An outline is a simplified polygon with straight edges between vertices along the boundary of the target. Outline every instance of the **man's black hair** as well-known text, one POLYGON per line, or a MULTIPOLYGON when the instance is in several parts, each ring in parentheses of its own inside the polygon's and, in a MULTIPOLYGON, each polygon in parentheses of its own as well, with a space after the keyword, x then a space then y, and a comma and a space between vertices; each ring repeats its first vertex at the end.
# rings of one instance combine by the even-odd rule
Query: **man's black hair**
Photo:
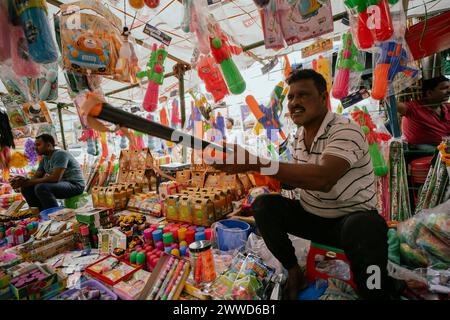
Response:
POLYGON ((230 121, 231 125, 234 126, 234 119, 233 119, 229 117, 228 116, 227 120, 230 121))
POLYGON ((37 139, 41 139, 43 142, 48 143, 49 143, 54 147, 56 144, 55 140, 53 136, 49 134, 42 134, 35 138, 37 139))
POLYGON ((295 82, 300 80, 307 79, 312 79, 319 93, 326 92, 327 90, 327 86, 326 81, 322 75, 312 69, 294 69, 290 74, 286 80, 286 82, 290 85, 295 82))
POLYGON ((448 78, 442 75, 440 76, 425 80, 423 80, 422 85, 422 93, 425 97, 426 95, 426 94, 429 90, 433 90, 441 83, 446 81, 450 81, 448 78))

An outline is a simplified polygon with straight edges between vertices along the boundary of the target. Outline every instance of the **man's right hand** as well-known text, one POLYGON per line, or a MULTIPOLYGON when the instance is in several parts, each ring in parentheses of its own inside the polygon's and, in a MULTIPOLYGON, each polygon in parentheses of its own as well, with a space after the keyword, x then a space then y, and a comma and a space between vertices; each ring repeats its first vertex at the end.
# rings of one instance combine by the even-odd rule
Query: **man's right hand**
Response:
POLYGON ((9 180, 9 182, 14 190, 21 188, 24 183, 29 179, 23 176, 16 176, 9 180))

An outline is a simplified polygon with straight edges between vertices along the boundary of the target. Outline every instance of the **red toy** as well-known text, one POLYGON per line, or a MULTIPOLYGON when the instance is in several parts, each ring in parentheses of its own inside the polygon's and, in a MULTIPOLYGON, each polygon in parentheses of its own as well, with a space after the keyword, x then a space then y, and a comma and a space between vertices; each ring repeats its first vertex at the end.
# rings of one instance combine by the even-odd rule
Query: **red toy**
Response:
POLYGON ((200 78, 205 84, 206 90, 213 95, 214 101, 216 103, 223 99, 223 98, 229 94, 229 92, 222 75, 214 60, 211 56, 201 56, 197 65, 197 71, 200 78))

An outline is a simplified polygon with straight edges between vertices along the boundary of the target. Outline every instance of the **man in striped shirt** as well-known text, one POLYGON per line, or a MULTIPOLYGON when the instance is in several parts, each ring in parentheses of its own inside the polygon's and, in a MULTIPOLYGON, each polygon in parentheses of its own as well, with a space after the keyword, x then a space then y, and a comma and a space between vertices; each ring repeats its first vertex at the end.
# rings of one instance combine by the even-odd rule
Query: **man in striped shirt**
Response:
MULTIPOLYGON (((288 271, 289 276, 287 286, 289 299, 296 299, 299 291, 305 287, 306 282, 297 261, 294 248, 287 235, 290 234, 319 243, 343 249, 351 263, 351 267, 358 292, 361 297, 369 299, 388 299, 392 281, 387 275, 387 226, 385 221, 376 211, 376 194, 372 164, 368 151, 368 143, 359 126, 346 118, 328 111, 326 81, 320 74, 312 70, 294 70, 287 81, 289 85, 288 106, 291 118, 298 128, 293 147, 294 163, 277 163, 278 170, 273 176, 283 183, 296 188, 299 192, 299 200, 285 198, 278 194, 262 195, 255 200, 252 208, 254 212, 257 225, 269 249, 288 271), (374 265, 379 269, 378 285, 372 286, 370 283, 374 265)), ((262 160, 234 145, 234 164, 216 165, 219 169, 229 172, 259 171, 269 166, 262 160), (240 154, 244 154, 245 160, 235 158, 240 154)), ((269 165, 273 167, 273 160, 269 165)))

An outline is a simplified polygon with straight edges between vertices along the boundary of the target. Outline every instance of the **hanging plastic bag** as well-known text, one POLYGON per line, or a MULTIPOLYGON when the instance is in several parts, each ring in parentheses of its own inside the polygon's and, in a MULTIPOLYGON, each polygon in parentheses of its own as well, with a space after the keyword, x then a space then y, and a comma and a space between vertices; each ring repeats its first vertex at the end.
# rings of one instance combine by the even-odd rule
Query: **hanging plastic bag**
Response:
POLYGON ((341 99, 353 92, 359 90, 362 71, 364 71, 365 60, 363 52, 360 52, 354 44, 351 32, 347 32, 342 35, 342 47, 340 51, 336 65, 334 83, 333 81, 332 94, 335 99, 341 99))
POLYGON ((61 5, 61 40, 63 65, 67 70, 89 75, 96 74, 110 77, 115 80, 124 81, 129 81, 130 77, 122 74, 118 74, 116 68, 123 42, 121 36, 123 30, 122 21, 108 9, 99 2, 94 2, 85 0, 61 5), (96 14, 89 13, 92 9, 96 14))
POLYGON ((302 0, 278 0, 277 7, 279 16, 279 20, 281 24, 281 31, 288 46, 302 41, 317 37, 324 34, 332 32, 334 30, 334 26, 331 6, 331 2, 328 0, 323 1, 311 0, 306 1, 302 0))
POLYGON ((282 49, 285 45, 284 39, 281 30, 280 16, 277 11, 277 4, 278 0, 270 0, 267 5, 259 9, 263 30, 265 46, 266 49, 282 49))

